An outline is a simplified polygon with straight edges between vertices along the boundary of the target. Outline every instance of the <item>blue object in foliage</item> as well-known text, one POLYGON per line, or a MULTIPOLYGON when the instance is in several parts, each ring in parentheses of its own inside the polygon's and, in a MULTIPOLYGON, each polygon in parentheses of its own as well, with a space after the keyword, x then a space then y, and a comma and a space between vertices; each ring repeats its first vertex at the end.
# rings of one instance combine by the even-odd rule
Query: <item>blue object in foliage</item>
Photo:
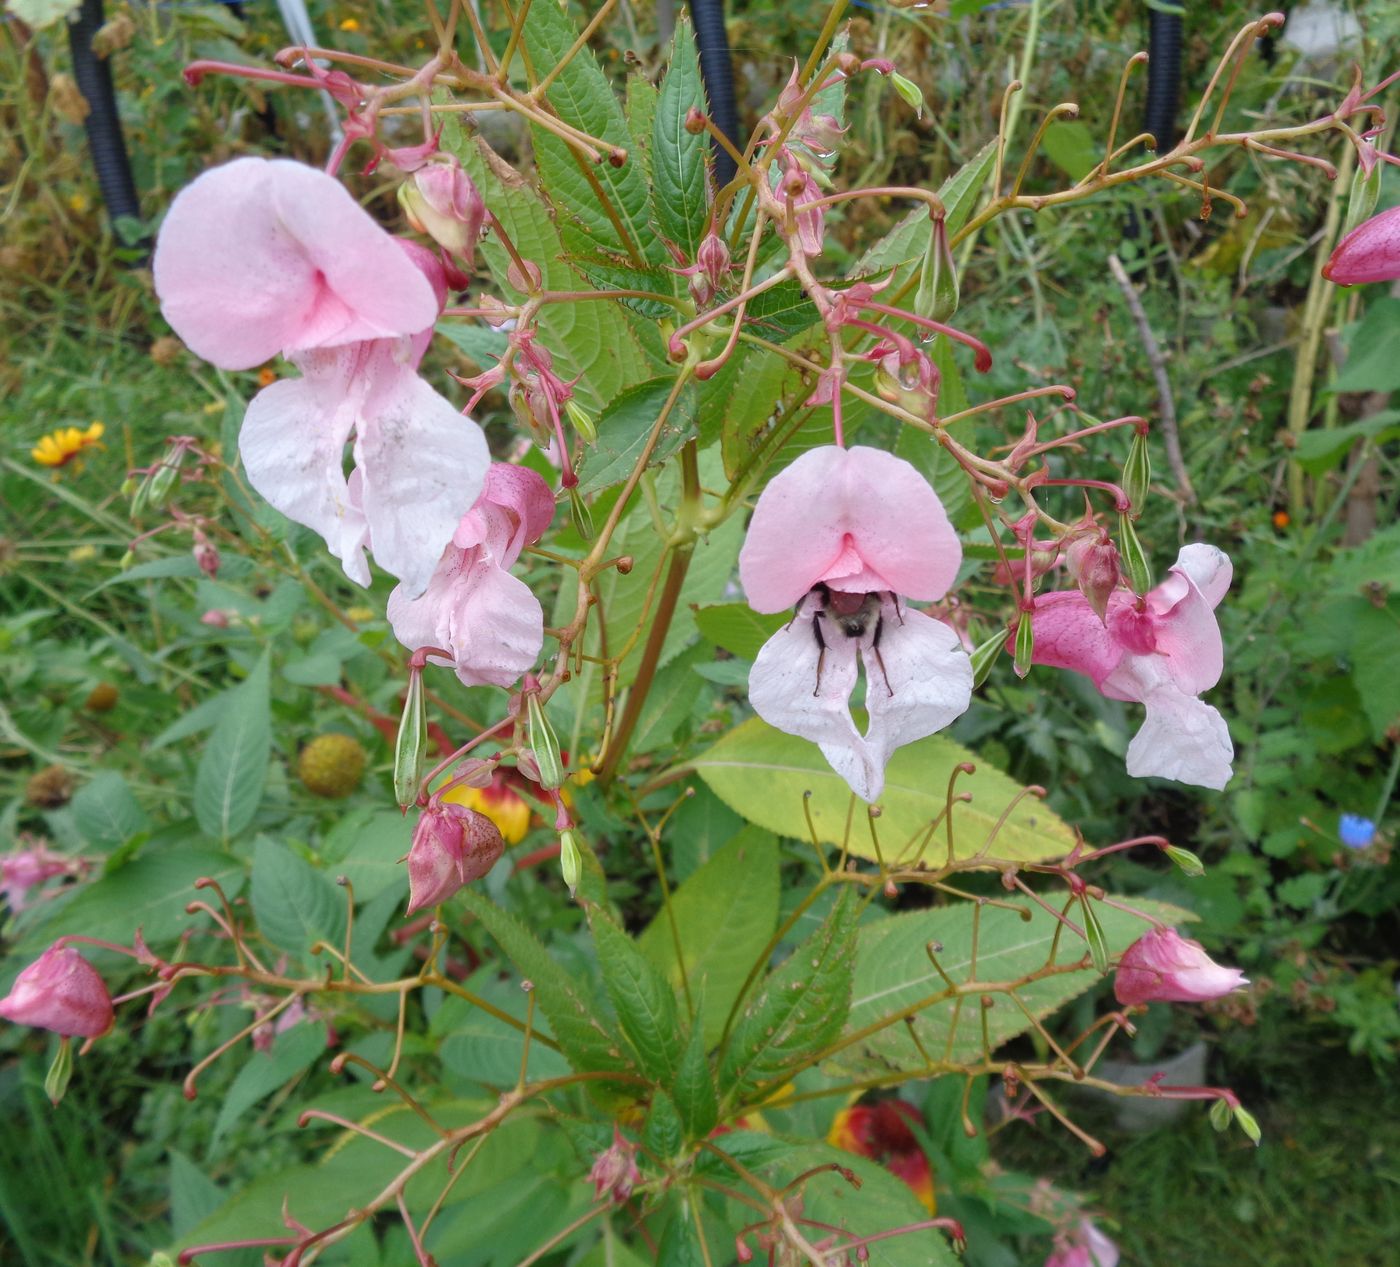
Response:
POLYGON ((1338 833, 1341 842, 1350 849, 1361 849, 1369 847, 1374 839, 1376 828, 1372 821, 1361 816, 1352 814, 1344 814, 1340 817, 1338 833))

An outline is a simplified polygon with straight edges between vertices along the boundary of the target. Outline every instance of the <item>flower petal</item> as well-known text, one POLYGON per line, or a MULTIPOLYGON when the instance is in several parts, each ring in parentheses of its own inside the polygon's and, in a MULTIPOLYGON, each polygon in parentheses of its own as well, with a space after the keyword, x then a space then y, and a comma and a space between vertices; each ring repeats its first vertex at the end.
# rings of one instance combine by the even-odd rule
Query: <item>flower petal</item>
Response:
POLYGON ((508 568, 514 564, 524 546, 538 541, 551 522, 555 511, 554 496, 545 480, 531 468, 505 463, 493 463, 488 473, 482 499, 508 511, 514 520, 515 526, 509 540, 498 547, 493 541, 492 551, 501 567, 508 568))
POLYGON ((940 731, 967 710, 970 703, 973 680, 971 661, 956 632, 948 624, 908 607, 896 615, 893 603, 887 603, 878 646, 861 650, 866 672, 866 706, 870 720, 866 736, 871 758, 883 770, 895 748, 940 731))
POLYGON ((1322 271, 1323 276, 1336 284, 1348 286, 1361 283, 1395 280, 1400 277, 1400 206, 1396 206, 1361 223, 1338 244, 1322 271))
POLYGON ((770 482, 756 506, 740 558, 741 578, 750 604, 760 612, 777 612, 795 603, 821 580, 852 593, 888 590, 920 600, 941 598, 956 577, 962 558, 960 543, 934 490, 911 464, 884 451, 860 446, 849 449, 826 446, 806 452, 770 482))
MULTIPOLYGON (((1173 682, 1184 692, 1194 695, 1215 686, 1223 671, 1223 644, 1213 605, 1186 570, 1179 565, 1172 568, 1167 579, 1148 596, 1148 607, 1151 614, 1157 662, 1169 673, 1173 682), (1160 605, 1179 593, 1179 597, 1163 612, 1160 605)), ((1219 583, 1221 573, 1218 569, 1204 576, 1213 588, 1223 593, 1219 583)), ((1225 566, 1225 584, 1229 579, 1227 560, 1225 566)))
POLYGON ((342 559, 347 575, 366 586, 370 575, 361 549, 347 548, 345 542, 363 540, 364 517, 352 501, 343 471, 344 448, 356 419, 359 391, 351 381, 348 358, 329 353, 305 378, 280 380, 264 389, 249 403, 240 435, 239 448, 249 481, 257 492, 284 515, 320 534, 333 554, 342 559))
POLYGON ((465 417, 407 366, 393 360, 392 343, 376 344, 372 362, 363 369, 368 382, 355 448, 356 463, 364 479, 362 502, 376 561, 401 580, 411 598, 422 594, 459 522, 482 491, 490 461, 485 437, 476 423, 465 417))
POLYGON ((1232 775, 1233 746, 1226 723, 1217 709, 1167 683, 1146 694, 1147 718, 1127 749, 1126 772, 1136 777, 1158 777, 1218 790, 1223 789, 1232 775))
POLYGON ((757 713, 775 728, 817 743, 834 770, 846 780, 856 794, 869 802, 877 797, 883 782, 883 765, 871 762, 867 745, 855 727, 849 709, 849 699, 857 678, 856 642, 844 638, 827 646, 824 657, 814 631, 810 604, 804 603, 804 609, 785 627, 773 635, 760 650, 749 676, 750 700, 757 713))
POLYGON ((1227 555, 1215 546, 1203 543, 1192 543, 1181 548, 1176 562, 1171 570, 1185 574, 1206 599, 1212 609, 1218 605, 1228 590, 1232 580, 1232 564, 1227 555))
MULTIPOLYGON (((1033 663, 1067 669, 1089 676, 1099 688, 1122 660, 1124 652, 1079 590, 1055 591, 1038 597, 1032 615, 1034 638, 1033 663)), ((1111 604, 1118 595, 1110 596, 1111 604)))
POLYGON ((293 161, 242 158, 205 172, 177 195, 160 230, 152 269, 166 320, 196 354, 225 369, 249 369, 282 352, 416 333, 433 325, 439 312, 432 286, 390 235, 367 214, 339 181, 316 169, 293 161))

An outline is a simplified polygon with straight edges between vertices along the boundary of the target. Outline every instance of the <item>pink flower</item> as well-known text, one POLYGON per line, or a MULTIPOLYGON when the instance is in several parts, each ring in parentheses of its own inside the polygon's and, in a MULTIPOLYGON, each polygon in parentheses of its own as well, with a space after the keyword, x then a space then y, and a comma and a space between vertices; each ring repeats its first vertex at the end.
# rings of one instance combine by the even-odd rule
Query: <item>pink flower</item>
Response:
POLYGON ((436 162, 418 168, 400 188, 399 198, 413 226, 430 237, 448 252, 461 257, 469 269, 473 263, 475 247, 481 236, 487 213, 482 196, 455 156, 448 163, 436 162))
POLYGON ((1347 286, 1356 284, 1400 279, 1400 206, 1396 206, 1361 223, 1339 243, 1321 272, 1324 277, 1337 284, 1347 286))
POLYGON ((767 614, 797 604, 796 616, 761 648, 749 678, 751 702, 759 715, 778 729, 815 741, 832 766, 861 798, 873 802, 882 791, 885 767, 894 749, 942 729, 968 708, 972 684, 971 664, 953 628, 900 602, 899 596, 928 602, 942 597, 956 579, 962 548, 934 491, 911 464, 879 449, 826 447, 809 451, 771 481, 759 499, 739 561, 741 578, 750 606, 767 614), (866 734, 858 732, 848 705, 857 680, 857 652, 865 670, 866 734))
POLYGON ((1198 942, 1182 938, 1171 928, 1152 929, 1131 945, 1121 956, 1114 984, 1115 996, 1124 1006, 1152 1002, 1199 1002, 1219 998, 1249 983, 1238 969, 1222 967, 1211 960, 1198 942))
POLYGON ((538 600, 524 583, 508 572, 525 546, 538 540, 553 517, 555 505, 549 487, 536 471, 498 462, 490 467, 484 493, 462 520, 421 597, 413 598, 402 585, 389 597, 387 615, 397 637, 409 649, 431 646, 452 650, 457 674, 466 685, 510 685, 533 665, 543 643, 543 614, 538 600))
POLYGON ((415 373, 447 292, 441 266, 431 252, 385 234, 336 180, 301 164, 245 158, 205 173, 177 197, 160 232, 154 266, 163 312, 193 350, 225 369, 247 368, 283 351, 301 370, 304 377, 279 380, 261 391, 248 406, 239 446, 250 482, 275 509, 320 534, 349 577, 368 585, 367 549, 415 595, 422 592, 460 518, 482 489, 489 457, 483 433, 415 373), (353 471, 344 474, 344 452, 353 432, 353 471))
POLYGON ((1117 1267, 1120 1255, 1117 1246, 1088 1219, 1084 1217, 1073 1229, 1056 1237, 1055 1249, 1045 1262, 1044 1267, 1117 1267))
POLYGON ((13 912, 19 912, 28 905, 30 891, 38 888, 49 880, 70 873, 70 864, 63 856, 50 850, 46 844, 41 842, 13 852, 0 860, 0 892, 13 912))
POLYGON ((410 885, 408 914, 445 901, 464 885, 487 874, 505 850, 500 829, 485 815, 455 803, 441 801, 424 809, 416 826, 410 851, 407 857, 410 885))
POLYGON ((595 1187, 595 1199, 600 1201, 607 1197, 617 1204, 625 1203, 629 1198, 635 1185, 640 1179, 640 1173, 635 1161, 636 1147, 622 1135, 615 1125, 614 1130, 614 1142, 597 1156, 588 1177, 595 1187))
POLYGON ((1216 547, 1199 543, 1184 546, 1165 580, 1141 600, 1121 589, 1108 596, 1106 623, 1101 622, 1088 599, 1079 590, 1054 592, 1038 598, 1033 612, 1034 662, 1087 674, 1106 698, 1145 703, 1147 718, 1127 750, 1127 772, 1137 777, 1161 777, 1216 789, 1224 788, 1232 773, 1233 748, 1225 721, 1217 710, 1196 698, 1219 681, 1223 668, 1223 646, 1214 610, 1230 585, 1232 570, 1228 557, 1216 547))
POLYGON ((0 1001, 0 1016, 15 1023, 50 1030, 64 1037, 95 1037, 105 1033, 113 1025, 114 1013, 110 996, 101 977, 82 955, 70 947, 52 946, 18 975, 8 996, 0 1001))

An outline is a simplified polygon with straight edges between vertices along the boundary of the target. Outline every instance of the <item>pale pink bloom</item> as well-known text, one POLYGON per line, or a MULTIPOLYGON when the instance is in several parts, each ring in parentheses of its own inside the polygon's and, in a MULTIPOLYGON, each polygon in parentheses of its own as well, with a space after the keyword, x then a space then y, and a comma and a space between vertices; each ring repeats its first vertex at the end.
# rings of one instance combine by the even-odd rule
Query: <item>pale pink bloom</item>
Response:
POLYGON ((13 912, 19 912, 28 905, 30 891, 38 888, 51 879, 68 874, 71 868, 67 859, 49 849, 47 845, 41 842, 18 850, 0 859, 0 892, 13 912))
POLYGON ((460 523, 421 597, 415 598, 401 585, 389 597, 387 616, 399 641, 412 650, 431 646, 453 651, 452 662, 432 657, 434 663, 452 663, 464 684, 509 686, 534 664, 543 643, 543 615, 540 603, 527 586, 509 572, 525 546, 538 540, 551 520, 556 506, 548 485, 535 471, 525 467, 495 462, 487 475, 485 491, 460 523))
POLYGON ((1121 1004, 1130 1005, 1152 1002, 1198 1002, 1216 999, 1248 984, 1240 970, 1221 966, 1212 961, 1198 942, 1180 937, 1172 928, 1150 930, 1130 946, 1121 956, 1114 983, 1115 996, 1121 1004))
POLYGON ((114 1017, 111 998, 101 977, 82 955, 72 948, 52 946, 18 975, 8 996, 0 1001, 0 1016, 15 1023, 49 1030, 65 1037, 96 1037, 110 1030, 114 1017))
POLYGON ((1084 1218, 1070 1231, 1057 1236, 1054 1250, 1045 1262, 1044 1267, 1117 1267, 1120 1255, 1117 1245, 1097 1228, 1091 1220, 1084 1218))
POLYGON ((504 840, 497 825, 485 815, 459 804, 445 801, 427 806, 421 814, 407 859, 410 882, 410 901, 407 914, 445 901, 464 885, 487 874, 504 851, 504 840))
POLYGON ((798 604, 794 618, 761 648, 750 675, 750 698, 757 713, 776 728, 816 742, 832 766, 861 798, 873 802, 882 791, 885 767, 894 749, 942 729, 968 708, 972 684, 971 664, 953 628, 899 601, 901 596, 927 602, 941 598, 956 578, 962 549, 935 492, 910 463, 878 449, 825 447, 808 451, 771 481, 758 501, 739 560, 741 578, 750 606, 768 614, 798 604), (868 728, 862 736, 848 707, 858 676, 857 655, 865 669, 868 728))
POLYGON ((303 378, 278 380, 255 396, 245 415, 239 446, 251 485, 277 510, 320 534, 352 580, 369 584, 366 548, 415 595, 421 593, 457 523, 482 489, 489 456, 483 433, 415 373, 446 295, 442 266, 425 248, 389 237, 333 178, 295 162, 242 159, 207 172, 178 196, 160 232, 154 267, 165 316, 191 349, 225 369, 249 368, 282 351, 300 368, 303 378), (347 480, 343 453, 353 434, 353 470, 347 480))
POLYGON ((1232 570, 1228 557, 1216 547, 1200 543, 1184 546, 1165 580, 1140 600, 1124 589, 1109 595, 1104 623, 1080 590, 1054 592, 1037 598, 1033 615, 1035 663, 1074 670, 1089 677, 1107 698, 1146 704, 1147 718, 1127 750, 1127 771, 1137 777, 1161 777, 1216 789, 1224 788, 1232 773, 1233 748, 1226 724, 1219 712, 1196 697, 1217 684, 1223 669, 1223 645, 1214 610, 1230 585, 1232 570))
POLYGON ((1336 284, 1348 286, 1356 284, 1400 279, 1400 206, 1396 206, 1363 222, 1342 239, 1321 271, 1323 276, 1336 284))
POLYGON ((782 179, 782 191, 785 204, 790 202, 797 234, 797 244, 804 255, 814 257, 822 253, 825 229, 825 209, 815 205, 822 196, 821 188, 811 174, 799 165, 789 150, 787 169, 782 179))
POLYGON ((461 257, 469 268, 473 265, 475 247, 482 234, 487 212, 482 196, 455 156, 448 163, 436 162, 419 167, 400 188, 399 198, 413 226, 430 237, 448 252, 461 257))

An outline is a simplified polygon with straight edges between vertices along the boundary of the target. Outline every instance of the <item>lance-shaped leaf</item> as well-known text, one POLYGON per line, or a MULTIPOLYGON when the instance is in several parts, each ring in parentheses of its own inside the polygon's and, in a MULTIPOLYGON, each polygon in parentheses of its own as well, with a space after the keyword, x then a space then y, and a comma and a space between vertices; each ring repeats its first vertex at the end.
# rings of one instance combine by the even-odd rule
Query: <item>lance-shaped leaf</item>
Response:
POLYGON ((687 1138, 693 1140, 706 1138, 718 1121, 718 1104, 713 1075, 706 1054, 706 1045, 702 1027, 696 1024, 683 1053, 680 1067, 671 1090, 687 1138))
POLYGON ((626 1037, 637 1056, 640 1067, 649 1078, 668 1086, 681 1068, 685 1043, 674 993, 657 966, 641 952, 634 940, 597 907, 590 910, 589 920, 607 992, 613 1004, 626 1037))
POLYGON ((681 248, 688 260, 693 260, 709 219, 706 169, 710 145, 708 136, 702 132, 693 134, 684 127, 690 110, 707 111, 694 35, 690 23, 682 18, 677 24, 667 71, 662 83, 655 113, 651 161, 655 219, 661 234, 681 248))

